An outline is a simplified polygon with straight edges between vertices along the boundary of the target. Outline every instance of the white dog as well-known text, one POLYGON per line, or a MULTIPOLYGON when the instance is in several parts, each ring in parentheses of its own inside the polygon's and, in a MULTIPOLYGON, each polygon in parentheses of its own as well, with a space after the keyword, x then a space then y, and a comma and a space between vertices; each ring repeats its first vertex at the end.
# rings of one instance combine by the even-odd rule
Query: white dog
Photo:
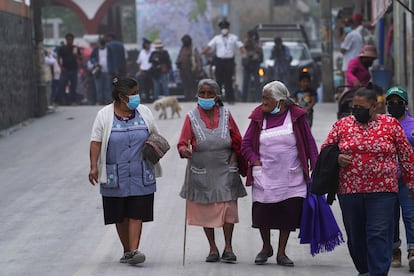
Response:
POLYGON ((161 113, 159 115, 159 119, 163 118, 167 120, 167 113, 166 111, 168 107, 171 107, 172 113, 171 119, 172 117, 173 119, 175 112, 180 119, 180 116, 179 111, 183 109, 182 108, 179 104, 178 99, 174 96, 167 96, 169 97, 164 97, 159 99, 154 102, 154 108, 157 112, 161 109, 161 113))

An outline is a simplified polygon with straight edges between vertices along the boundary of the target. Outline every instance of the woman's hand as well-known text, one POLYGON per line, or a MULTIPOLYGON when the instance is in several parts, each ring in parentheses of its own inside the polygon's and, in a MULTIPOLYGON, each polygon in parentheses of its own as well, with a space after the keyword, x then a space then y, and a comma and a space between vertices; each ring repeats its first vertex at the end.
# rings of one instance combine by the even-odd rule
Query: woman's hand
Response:
POLYGON ((92 167, 89 174, 89 182, 93 185, 98 184, 98 172, 97 167, 92 167))
POLYGON ((352 162, 352 156, 348 154, 339 154, 338 157, 338 163, 340 167, 345 168, 349 166, 352 162))
POLYGON ((234 152, 232 152, 232 153, 229 160, 229 164, 237 163, 237 154, 234 152))
POLYGON ((408 197, 412 200, 414 200, 414 189, 410 189, 409 192, 408 197))
POLYGON ((192 157, 192 151, 190 149, 186 148, 184 150, 183 148, 180 152, 181 159, 182 158, 186 158, 191 159, 192 157))

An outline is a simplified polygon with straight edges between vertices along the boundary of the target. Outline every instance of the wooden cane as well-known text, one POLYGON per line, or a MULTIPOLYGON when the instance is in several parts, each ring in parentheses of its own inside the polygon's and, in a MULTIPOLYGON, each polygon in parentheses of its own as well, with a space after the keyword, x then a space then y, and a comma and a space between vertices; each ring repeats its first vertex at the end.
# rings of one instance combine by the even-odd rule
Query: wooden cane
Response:
MULTIPOLYGON (((188 188, 189 184, 190 164, 190 160, 188 157, 187 162, 187 163, 185 175, 185 183, 184 181, 185 193, 186 197, 185 198, 185 211, 184 230, 183 249, 183 261, 182 263, 184 267, 185 265, 186 248, 187 220, 187 211, 188 203, 187 205, 188 199, 188 188)), ((188 149, 192 150, 191 149, 191 140, 188 140, 188 149)))

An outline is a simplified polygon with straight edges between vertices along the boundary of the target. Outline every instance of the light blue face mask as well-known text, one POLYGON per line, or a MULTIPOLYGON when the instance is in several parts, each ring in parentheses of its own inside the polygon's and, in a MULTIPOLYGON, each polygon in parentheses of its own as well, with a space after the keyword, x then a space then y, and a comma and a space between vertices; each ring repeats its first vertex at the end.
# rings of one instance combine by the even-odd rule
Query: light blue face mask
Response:
POLYGON ((270 113, 274 115, 275 114, 279 113, 280 112, 280 108, 279 107, 275 107, 270 113))
POLYGON ((209 98, 207 99, 198 97, 198 105, 204 110, 208 110, 212 109, 215 104, 216 104, 215 99, 216 98, 209 98))
POLYGON ((348 26, 344 28, 345 35, 346 34, 347 34, 352 31, 352 28, 348 26))
POLYGON ((139 94, 135 95, 128 96, 129 100, 128 104, 127 102, 127 107, 131 110, 135 110, 138 106, 140 103, 140 98, 139 94))
POLYGON ((272 115, 279 113, 280 112, 280 108, 279 105, 280 107, 280 102, 277 102, 276 106, 270 113, 270 114, 274 114, 272 115))

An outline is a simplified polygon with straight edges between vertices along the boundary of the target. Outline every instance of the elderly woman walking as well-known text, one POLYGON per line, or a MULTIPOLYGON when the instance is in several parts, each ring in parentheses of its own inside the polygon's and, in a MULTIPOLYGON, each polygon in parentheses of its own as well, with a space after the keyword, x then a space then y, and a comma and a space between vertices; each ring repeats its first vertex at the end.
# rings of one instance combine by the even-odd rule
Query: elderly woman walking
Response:
POLYGON ((283 83, 278 81, 273 81, 264 86, 262 96, 262 104, 255 108, 249 117, 251 121, 243 139, 241 150, 242 154, 249 162, 249 171, 246 185, 252 185, 252 227, 259 228, 263 244, 262 249, 255 258, 255 264, 264 264, 273 254, 270 236, 270 229, 279 229, 279 243, 276 256, 277 264, 283 266, 294 266, 294 262, 286 256, 286 247, 290 233, 300 227, 303 200, 306 196, 307 190, 306 184, 309 180, 309 162, 314 169, 318 155, 317 145, 311 133, 310 128, 306 120, 306 112, 289 100, 289 91, 283 83))
POLYGON ((189 158, 188 182, 183 185, 180 196, 187 199, 187 213, 189 225, 202 226, 209 243, 210 250, 205 262, 216 262, 220 260, 219 250, 215 241, 214 227, 223 227, 225 246, 220 259, 225 262, 236 262, 237 258, 233 251, 232 244, 232 236, 235 223, 239 221, 238 214, 237 199, 247 195, 238 172, 237 156, 240 152, 241 134, 229 110, 224 107, 218 95, 219 87, 215 81, 210 79, 203 79, 198 83, 197 94, 198 98, 197 107, 186 116, 177 147, 181 158, 189 158))

